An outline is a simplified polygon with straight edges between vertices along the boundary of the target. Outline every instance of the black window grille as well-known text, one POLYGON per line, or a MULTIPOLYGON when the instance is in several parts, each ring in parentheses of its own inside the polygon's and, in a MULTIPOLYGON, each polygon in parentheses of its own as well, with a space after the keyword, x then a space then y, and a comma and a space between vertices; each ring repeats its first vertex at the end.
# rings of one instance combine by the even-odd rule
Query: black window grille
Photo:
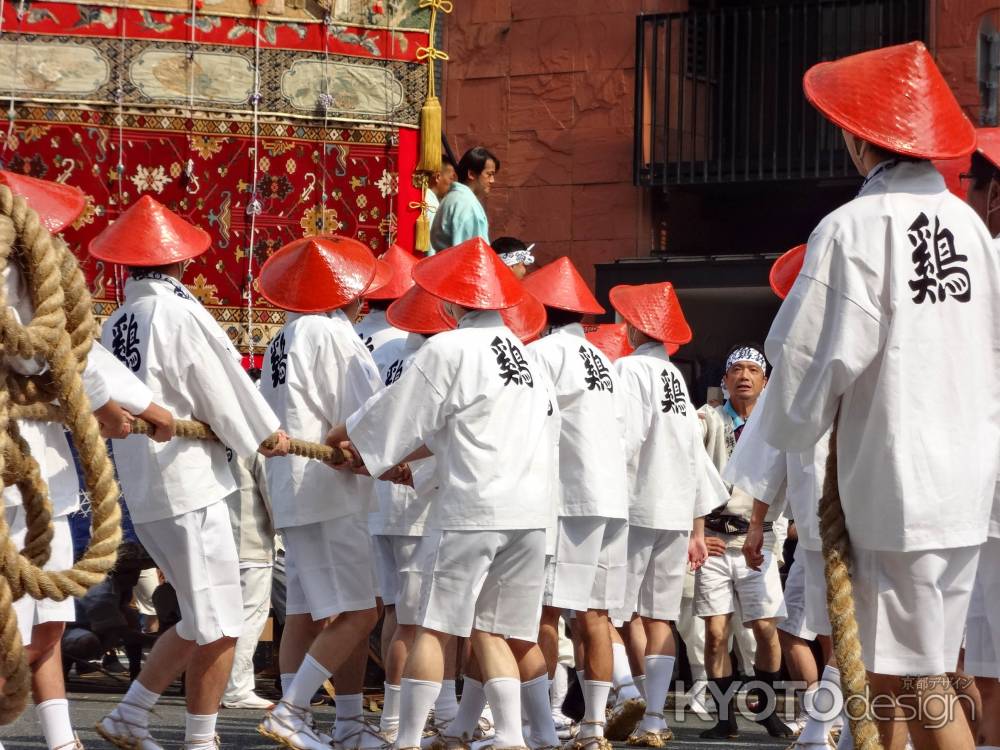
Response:
POLYGON ((792 0, 780 3, 736 5, 671 14, 642 15, 636 21, 635 135, 634 176, 637 185, 658 186, 819 178, 850 176, 853 170, 837 129, 825 121, 806 101, 802 89, 802 75, 812 64, 868 49, 926 38, 928 20, 925 0, 792 0))

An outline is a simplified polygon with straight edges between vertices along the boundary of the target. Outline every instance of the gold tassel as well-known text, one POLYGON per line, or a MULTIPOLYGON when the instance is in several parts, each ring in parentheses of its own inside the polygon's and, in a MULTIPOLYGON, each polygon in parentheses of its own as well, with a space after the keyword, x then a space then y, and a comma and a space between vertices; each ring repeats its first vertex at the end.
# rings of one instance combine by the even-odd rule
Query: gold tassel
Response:
POLYGON ((429 93, 421 109, 419 118, 420 128, 420 159, 416 170, 431 173, 440 171, 442 163, 442 111, 440 101, 433 93, 429 93))
POLYGON ((419 61, 426 61, 428 78, 426 98, 420 112, 420 160, 416 169, 423 172, 432 173, 440 171, 442 163, 442 112, 440 102, 436 95, 435 84, 435 60, 447 61, 449 57, 447 53, 434 47, 438 11, 448 14, 452 11, 452 3, 448 0, 420 0, 419 7, 431 9, 428 32, 428 46, 417 48, 416 56, 419 61))
POLYGON ((415 231, 415 247, 418 252, 426 253, 431 249, 430 238, 430 223, 427 214, 425 210, 422 210, 416 222, 415 231))

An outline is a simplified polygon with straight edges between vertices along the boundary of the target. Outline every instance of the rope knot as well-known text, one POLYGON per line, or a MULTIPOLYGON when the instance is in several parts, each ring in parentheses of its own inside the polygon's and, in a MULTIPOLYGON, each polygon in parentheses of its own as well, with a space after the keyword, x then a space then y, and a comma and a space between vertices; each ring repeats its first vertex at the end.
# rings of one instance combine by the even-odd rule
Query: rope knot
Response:
POLYGON ((429 8, 446 14, 450 14, 454 8, 451 0, 420 0, 418 8, 425 9, 429 8))
POLYGON ((418 47, 416 53, 416 59, 420 61, 441 60, 446 61, 450 59, 448 53, 430 45, 425 47, 418 47))

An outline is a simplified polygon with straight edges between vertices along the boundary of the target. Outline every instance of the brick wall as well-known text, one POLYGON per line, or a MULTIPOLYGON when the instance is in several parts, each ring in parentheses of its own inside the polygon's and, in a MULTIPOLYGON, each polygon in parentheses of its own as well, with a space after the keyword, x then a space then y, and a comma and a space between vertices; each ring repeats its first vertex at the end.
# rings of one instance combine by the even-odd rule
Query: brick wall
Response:
POLYGON ((487 206, 492 236, 512 235, 537 244, 536 251, 542 263, 567 253, 589 280, 593 278, 593 264, 624 257, 648 254, 651 242, 646 194, 632 185, 633 97, 635 18, 641 12, 685 10, 687 0, 460 0, 446 22, 444 46, 451 58, 445 69, 445 130, 458 157, 468 147, 483 144, 498 154, 503 166, 487 206))
POLYGON ((1000 2, 996 0, 936 0, 932 5, 932 43, 933 51, 940 67, 966 113, 975 124, 979 126, 980 102, 977 61, 978 35, 983 17, 990 17, 996 29, 1000 30, 1000 2))

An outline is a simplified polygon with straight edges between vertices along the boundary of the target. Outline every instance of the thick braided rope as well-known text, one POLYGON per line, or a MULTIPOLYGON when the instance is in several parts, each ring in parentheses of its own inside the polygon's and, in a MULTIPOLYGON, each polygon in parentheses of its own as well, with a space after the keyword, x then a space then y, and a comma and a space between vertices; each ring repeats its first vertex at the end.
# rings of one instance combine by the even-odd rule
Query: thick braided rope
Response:
POLYGON ((855 750, 883 750, 877 727, 869 712, 867 673, 863 662, 849 569, 850 553, 850 541, 840 496, 837 469, 837 431, 838 414, 830 439, 822 496, 819 506, 820 527, 827 589, 827 603, 834 649, 841 676, 841 684, 854 744, 855 750), (866 708, 862 716, 856 716, 859 705, 866 708))
MULTIPOLYGON (((352 455, 347 451, 332 448, 326 445, 290 437, 290 454, 310 459, 326 461, 338 464, 354 460, 352 455)), ((34 421, 61 422, 62 418, 58 409, 49 404, 38 404, 30 406, 16 406, 12 408, 13 418, 34 421)), ((211 441, 220 440, 206 423, 194 420, 175 420, 175 438, 211 441)), ((132 435, 152 435, 155 430, 154 426, 140 417, 133 420, 132 435)), ((270 448, 274 446, 274 439, 270 438, 264 442, 263 447, 270 448)))
POLYGON ((80 378, 91 344, 94 327, 89 291, 72 255, 61 241, 54 240, 25 202, 0 185, 0 272, 9 263, 17 263, 28 284, 35 309, 34 318, 24 326, 16 321, 5 304, 1 304, 0 331, 4 356, 44 360, 49 367, 42 377, 25 378, 8 371, 6 360, 0 362, 5 389, 0 389, 0 455, 4 463, 0 474, 5 482, 15 480, 21 488, 28 526, 25 554, 20 554, 10 539, 5 519, 0 519, 0 651, 4 656, 0 665, 0 678, 6 680, 0 699, 0 723, 8 723, 23 710, 27 695, 26 663, 7 594, 62 600, 69 596, 80 596, 101 580, 114 563, 121 537, 117 482, 80 378), (38 565, 48 554, 40 548, 51 531, 51 509, 44 484, 32 474, 27 448, 9 422, 9 402, 33 404, 53 396, 58 397, 64 422, 69 429, 81 461, 85 484, 92 501, 91 541, 80 560, 68 571, 42 571, 38 565))

